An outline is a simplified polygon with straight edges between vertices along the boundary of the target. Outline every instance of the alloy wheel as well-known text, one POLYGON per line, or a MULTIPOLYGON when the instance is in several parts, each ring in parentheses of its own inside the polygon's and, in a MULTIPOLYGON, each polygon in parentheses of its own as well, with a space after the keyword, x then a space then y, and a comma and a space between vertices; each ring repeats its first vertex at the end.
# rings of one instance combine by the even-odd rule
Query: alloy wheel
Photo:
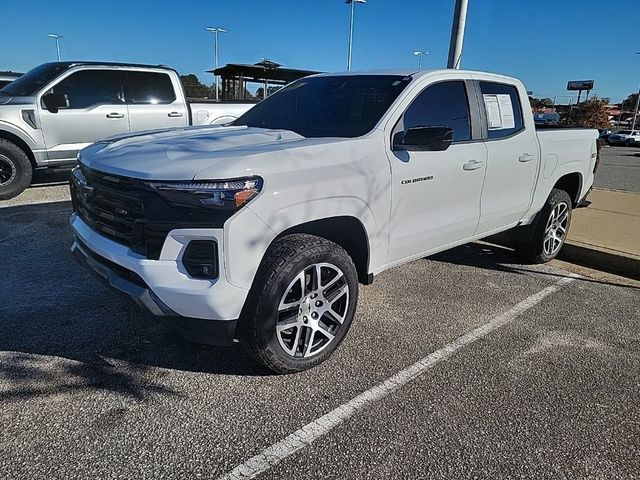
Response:
POLYGON ((545 228, 545 233, 543 243, 543 250, 546 255, 551 256, 555 254, 561 247, 566 236, 569 214, 569 208, 568 204, 564 202, 560 202, 553 208, 551 212, 545 228))
POLYGON ((333 342, 346 317, 349 305, 349 287, 344 273, 335 265, 328 263, 317 263, 307 267, 296 276, 286 289, 279 304, 276 325, 276 334, 280 345, 287 354, 293 357, 311 357, 318 354, 333 342))

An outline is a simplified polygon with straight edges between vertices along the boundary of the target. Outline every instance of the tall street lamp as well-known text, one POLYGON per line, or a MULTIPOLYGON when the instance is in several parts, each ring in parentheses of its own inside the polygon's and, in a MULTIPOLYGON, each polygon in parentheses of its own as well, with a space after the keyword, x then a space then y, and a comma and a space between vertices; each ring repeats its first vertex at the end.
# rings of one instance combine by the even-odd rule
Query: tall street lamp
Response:
POLYGON ((423 56, 427 55, 430 53, 427 51, 414 51, 413 54, 419 57, 419 60, 418 65, 419 69, 422 69, 422 64, 423 56))
POLYGON ((60 34, 48 34, 48 37, 55 39, 56 43, 57 57, 58 62, 62 61, 61 60, 60 47, 59 40, 64 36, 60 34))
POLYGON ((350 9, 350 23, 349 34, 348 51, 348 55, 347 70, 351 72, 352 58, 353 31, 354 24, 354 20, 355 4, 358 3, 362 3, 362 4, 366 3, 366 0, 345 0, 345 3, 350 4, 351 8, 350 9))
MULTIPOLYGON (((638 110, 640 106, 640 87, 638 91, 638 96, 636 102, 631 129, 634 130, 636 125, 637 116, 638 110)), ((637 52, 636 55, 640 55, 640 52, 637 52)))
MULTIPOLYGON (((218 48, 218 33, 227 33, 226 29, 219 27, 206 27, 205 30, 214 33, 214 70, 217 70, 219 65, 218 64, 219 51, 218 48)), ((215 96, 215 100, 217 101, 219 100, 218 81, 218 77, 214 72, 215 96)))

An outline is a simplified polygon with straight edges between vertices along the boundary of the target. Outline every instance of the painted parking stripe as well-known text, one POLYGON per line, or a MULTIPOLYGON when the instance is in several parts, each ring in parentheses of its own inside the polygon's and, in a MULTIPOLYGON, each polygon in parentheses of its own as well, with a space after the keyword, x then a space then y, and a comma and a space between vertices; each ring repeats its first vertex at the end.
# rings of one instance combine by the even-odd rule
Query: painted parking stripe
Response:
POLYGON ((432 353, 328 413, 311 422, 233 469, 218 480, 244 480, 254 478, 327 433, 372 403, 382 399, 423 374, 434 365, 448 358, 458 351, 480 339, 497 329, 508 324, 526 311, 537 305, 546 297, 558 291, 565 285, 575 280, 579 276, 572 274, 528 297, 510 309, 479 327, 459 337, 447 345, 432 353))

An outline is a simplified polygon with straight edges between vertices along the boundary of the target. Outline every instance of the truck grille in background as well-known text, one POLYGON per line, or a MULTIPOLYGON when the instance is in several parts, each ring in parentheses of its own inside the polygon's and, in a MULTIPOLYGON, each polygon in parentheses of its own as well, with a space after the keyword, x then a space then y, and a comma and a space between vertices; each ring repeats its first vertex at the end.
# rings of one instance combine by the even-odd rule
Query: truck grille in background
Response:
POLYGON ((143 226, 145 218, 143 203, 132 190, 132 181, 118 179, 108 180, 115 178, 82 169, 88 182, 86 186, 78 185, 72 181, 71 188, 74 211, 89 225, 95 230, 108 237, 127 246, 132 246, 137 221, 143 226))

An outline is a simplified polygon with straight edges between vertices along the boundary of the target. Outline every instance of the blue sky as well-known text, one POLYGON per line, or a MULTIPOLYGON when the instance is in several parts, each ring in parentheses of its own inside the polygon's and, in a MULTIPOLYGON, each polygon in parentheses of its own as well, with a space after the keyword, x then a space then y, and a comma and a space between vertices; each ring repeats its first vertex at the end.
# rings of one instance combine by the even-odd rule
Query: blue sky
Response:
MULTIPOLYGON (((213 39, 203 28, 209 25, 227 27, 230 33, 221 35, 220 62, 253 63, 267 57, 286 66, 326 71, 344 70, 346 66, 348 23, 348 7, 343 0, 185 0, 181 2, 164 0, 30 0, 24 1, 0 0, 0 70, 25 71, 38 64, 56 59, 54 42, 46 33, 59 32, 66 36, 61 42, 63 60, 108 60, 172 65, 182 73, 195 73, 208 84, 212 77, 205 73, 213 64, 213 39)), ((612 3, 599 0, 469 0, 469 11, 462 64, 463 68, 493 71, 519 77, 536 96, 558 96, 558 101, 566 104, 566 84, 568 80, 596 79, 595 93, 616 101, 639 89, 640 77, 640 38, 635 28, 638 0, 618 0, 612 3), (634 18, 625 20, 626 13, 634 18)), ((423 60, 426 68, 443 68, 446 63, 454 0, 369 0, 366 5, 357 5, 353 58, 353 69, 410 68, 418 65, 414 50, 428 50, 431 54, 423 60)))

